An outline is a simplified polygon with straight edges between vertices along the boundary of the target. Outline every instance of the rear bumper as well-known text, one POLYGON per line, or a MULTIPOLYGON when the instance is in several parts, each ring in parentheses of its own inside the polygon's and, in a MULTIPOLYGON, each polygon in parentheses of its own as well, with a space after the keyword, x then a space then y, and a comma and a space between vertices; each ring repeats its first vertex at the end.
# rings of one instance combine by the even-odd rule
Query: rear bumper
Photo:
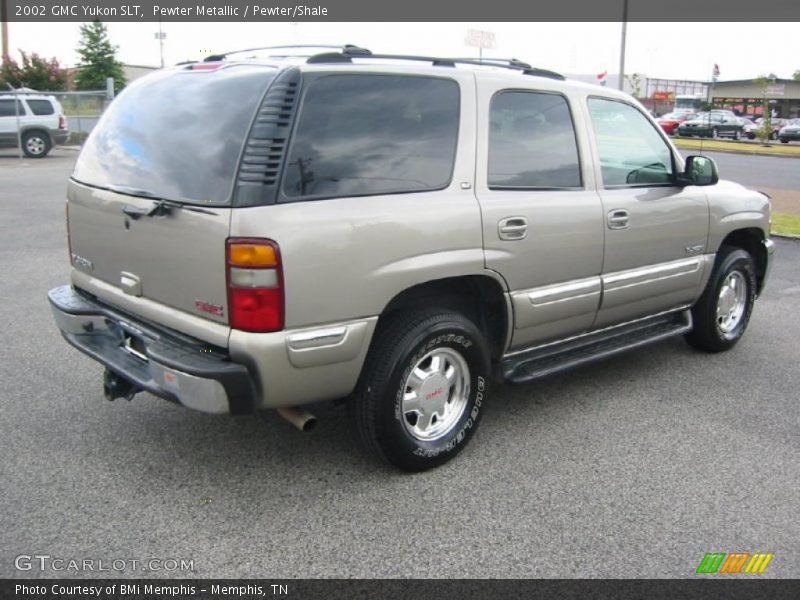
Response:
POLYGON ((147 391, 157 396, 203 412, 220 414, 224 413, 241 414, 253 412, 256 407, 256 386, 246 366, 232 362, 226 352, 191 338, 134 319, 65 285, 51 290, 48 295, 56 323, 67 342, 140 390, 147 391))
POLYGON ((50 130, 49 133, 51 137, 54 144, 65 144, 69 138, 69 130, 63 130, 59 129, 57 130, 50 130))

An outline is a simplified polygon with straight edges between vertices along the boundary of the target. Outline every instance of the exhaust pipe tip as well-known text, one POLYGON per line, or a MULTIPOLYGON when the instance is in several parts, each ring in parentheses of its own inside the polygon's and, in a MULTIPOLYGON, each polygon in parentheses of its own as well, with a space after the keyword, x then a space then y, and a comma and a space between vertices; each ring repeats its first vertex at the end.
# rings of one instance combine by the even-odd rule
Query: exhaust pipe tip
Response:
POLYGON ((293 408, 278 408, 276 410, 278 414, 300 431, 306 433, 311 431, 316 427, 317 421, 316 417, 305 410, 293 408))

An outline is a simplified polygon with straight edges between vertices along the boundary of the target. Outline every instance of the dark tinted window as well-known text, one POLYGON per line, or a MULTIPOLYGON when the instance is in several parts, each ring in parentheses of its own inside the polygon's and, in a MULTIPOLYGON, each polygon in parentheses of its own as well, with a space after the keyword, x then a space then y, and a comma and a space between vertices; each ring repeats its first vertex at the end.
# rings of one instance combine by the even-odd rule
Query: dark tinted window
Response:
POLYGON ((555 94, 528 92, 501 92, 494 97, 491 104, 489 147, 489 187, 494 188, 575 188, 581 186, 581 175, 575 134, 570 112, 564 97, 555 94))
POLYGON ((304 97, 284 176, 283 192, 288 197, 336 197, 420 191, 445 188, 451 179, 458 133, 459 105, 459 88, 455 81, 428 77, 381 75, 337 75, 322 77, 311 84, 304 97))
POLYGON ((88 139, 78 159, 73 176, 78 181, 97 186, 122 186, 148 191, 155 196, 198 203, 224 204, 229 202, 240 154, 258 103, 275 74, 274 70, 258 67, 234 66, 211 71, 181 71, 165 70, 138 80, 129 86, 113 101, 88 139))
POLYGON ((26 114, 24 109, 22 105, 19 101, 16 102, 17 106, 16 110, 14 106, 14 101, 10 99, 4 99, 0 101, 0 117, 7 116, 16 116, 17 113, 15 111, 18 109, 20 117, 26 114))
POLYGON ((589 108, 602 170, 603 183, 606 187, 611 186, 666 184, 673 182, 672 152, 653 124, 638 110, 632 106, 619 101, 594 98, 589 100, 589 108))
POLYGON ((52 115, 55 113, 55 109, 53 105, 50 101, 41 99, 27 99, 26 101, 33 114, 40 116, 52 115))

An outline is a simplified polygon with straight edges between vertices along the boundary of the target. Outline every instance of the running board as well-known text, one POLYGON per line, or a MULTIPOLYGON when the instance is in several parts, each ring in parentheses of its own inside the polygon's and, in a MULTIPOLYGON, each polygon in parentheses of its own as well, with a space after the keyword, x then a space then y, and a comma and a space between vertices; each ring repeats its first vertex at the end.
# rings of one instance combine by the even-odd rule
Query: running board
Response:
POLYGON ((581 365, 611 356, 661 340, 686 333, 692 329, 691 312, 687 310, 681 312, 640 321, 587 335, 582 337, 537 348, 527 352, 506 358, 500 364, 501 375, 507 381, 514 383, 524 383, 581 365))

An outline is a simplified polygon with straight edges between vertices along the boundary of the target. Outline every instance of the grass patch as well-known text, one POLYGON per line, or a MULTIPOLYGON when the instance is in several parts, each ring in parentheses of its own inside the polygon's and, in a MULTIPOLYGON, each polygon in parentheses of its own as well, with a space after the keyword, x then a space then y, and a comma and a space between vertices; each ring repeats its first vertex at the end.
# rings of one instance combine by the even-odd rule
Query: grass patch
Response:
POLYGON ((71 131, 67 140, 66 145, 82 145, 88 136, 88 132, 82 131, 71 131))
POLYGON ((102 114, 105 107, 106 101, 104 96, 61 96, 59 100, 64 110, 64 114, 69 118, 82 117, 96 117, 102 114))
POLYGON ((770 144, 766 146, 756 142, 732 141, 726 141, 706 139, 701 140, 696 138, 673 138, 673 141, 678 148, 696 150, 702 149, 712 151, 716 150, 752 154, 771 155, 794 156, 800 156, 800 145, 784 144, 779 142, 770 144))
POLYGON ((772 213, 772 221, 771 232, 774 233, 800 235, 800 215, 784 213, 772 213))

